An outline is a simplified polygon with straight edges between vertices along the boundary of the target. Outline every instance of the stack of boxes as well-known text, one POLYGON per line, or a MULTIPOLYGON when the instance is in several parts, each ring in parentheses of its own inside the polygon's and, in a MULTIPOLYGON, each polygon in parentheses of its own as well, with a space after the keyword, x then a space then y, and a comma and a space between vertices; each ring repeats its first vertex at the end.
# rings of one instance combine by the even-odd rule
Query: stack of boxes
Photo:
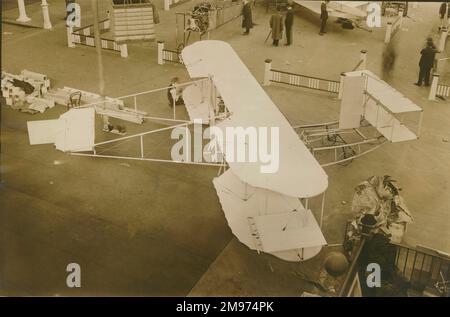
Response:
POLYGON ((1 87, 2 91, 2 95, 5 99, 8 106, 19 108, 25 106, 25 104, 29 104, 28 109, 38 111, 42 113, 45 109, 54 107, 54 101, 45 99, 44 97, 50 89, 50 80, 44 75, 26 70, 22 70, 21 75, 15 75, 4 72, 2 72, 1 87), (21 81, 27 83, 33 87, 34 91, 28 94, 27 94, 23 88, 14 85, 14 80, 21 81))

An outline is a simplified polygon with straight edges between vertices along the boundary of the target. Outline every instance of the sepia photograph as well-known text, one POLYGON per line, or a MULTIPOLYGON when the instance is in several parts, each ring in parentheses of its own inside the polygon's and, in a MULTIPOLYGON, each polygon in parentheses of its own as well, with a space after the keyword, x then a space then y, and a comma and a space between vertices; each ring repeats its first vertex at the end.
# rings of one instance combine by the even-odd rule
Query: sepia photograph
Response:
POLYGON ((174 298, 168 309, 173 312, 276 312, 284 306, 276 300, 288 297, 297 306, 314 298, 385 297, 450 297, 450 1, 208 0, 1 0, 0 211, 0 297, 117 297, 174 298))

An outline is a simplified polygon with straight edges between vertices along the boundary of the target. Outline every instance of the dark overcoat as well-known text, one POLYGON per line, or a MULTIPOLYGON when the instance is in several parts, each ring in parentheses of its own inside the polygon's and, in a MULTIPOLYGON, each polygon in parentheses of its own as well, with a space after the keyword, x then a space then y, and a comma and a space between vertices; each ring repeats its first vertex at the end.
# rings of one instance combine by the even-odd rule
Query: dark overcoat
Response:
POLYGON ((242 27, 243 28, 251 28, 253 27, 252 14, 251 4, 249 3, 248 3, 243 6, 242 16, 243 14, 242 27))
POLYGON ((279 13, 277 12, 272 15, 270 21, 270 26, 272 30, 272 37, 274 40, 278 40, 282 39, 283 35, 283 16, 279 13))

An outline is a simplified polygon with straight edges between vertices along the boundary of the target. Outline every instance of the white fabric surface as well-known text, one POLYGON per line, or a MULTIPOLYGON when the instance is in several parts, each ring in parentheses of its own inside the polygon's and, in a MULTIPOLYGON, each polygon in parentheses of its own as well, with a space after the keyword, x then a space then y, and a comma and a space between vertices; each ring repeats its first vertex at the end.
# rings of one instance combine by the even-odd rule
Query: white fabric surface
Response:
MULTIPOLYGON (((199 41, 183 49, 182 54, 183 60, 191 77, 206 77, 210 75, 225 104, 231 113, 230 117, 218 124, 218 128, 233 127, 279 127, 279 170, 274 173, 261 173, 261 166, 267 165, 261 161, 253 162, 228 162, 234 173, 243 181, 253 186, 264 188, 286 195, 296 197, 311 197, 316 196, 324 192, 328 185, 327 175, 305 145, 301 142, 289 123, 250 72, 229 44, 221 41, 199 41)), ((225 148, 225 158, 231 149, 225 148)))
POLYGON ((59 120, 41 120, 37 121, 28 121, 27 125, 30 145, 35 145, 44 144, 55 143, 57 135, 62 132, 62 127, 60 127, 59 120))
POLYGON ((249 217, 253 217, 257 225, 259 234, 263 240, 262 250, 287 261, 300 261, 300 255, 303 255, 303 260, 313 257, 320 251, 322 245, 327 244, 316 222, 310 211, 306 211, 299 199, 281 194, 268 190, 254 187, 244 183, 229 169, 219 177, 214 179, 213 183, 218 195, 227 221, 233 233, 240 241, 254 251, 259 249, 257 242, 250 228, 249 217), (295 217, 290 221, 285 217, 289 214, 306 215, 307 225, 300 229, 295 217), (279 230, 275 232, 270 225, 286 221, 288 225, 285 232, 279 230), (304 248, 302 254, 299 248, 304 248), (264 248, 267 243, 267 249, 264 248))
POLYGON ((74 152, 89 151, 93 150, 93 146, 95 141, 95 109, 92 107, 88 108, 72 109, 60 116, 59 120, 64 129, 64 131, 58 135, 55 143, 56 149, 66 152, 74 152))
POLYGON ((202 94, 202 90, 201 83, 196 83, 186 87, 183 91, 183 98, 190 120, 193 121, 196 119, 201 119, 203 123, 208 123, 212 106, 210 105, 211 101, 208 95, 202 94))
POLYGON ((88 108, 72 109, 61 115, 59 119, 55 120, 47 120, 27 122, 30 144, 33 145, 38 144, 55 143, 56 149, 66 152, 74 152, 89 151, 93 150, 95 139, 95 108, 88 108))
POLYGON ((365 81, 363 77, 351 76, 344 76, 343 85, 343 92, 341 104, 340 108, 339 129, 348 129, 357 128, 360 126, 361 118, 363 114, 364 103, 365 97, 364 93, 365 85, 365 81))
POLYGON ((420 107, 407 98, 402 94, 387 83, 383 81, 377 76, 373 73, 367 70, 362 71, 348 72, 345 76, 363 76, 367 79, 366 88, 367 93, 368 93, 379 102, 385 106, 389 111, 395 114, 409 112, 419 112, 423 110, 420 107))

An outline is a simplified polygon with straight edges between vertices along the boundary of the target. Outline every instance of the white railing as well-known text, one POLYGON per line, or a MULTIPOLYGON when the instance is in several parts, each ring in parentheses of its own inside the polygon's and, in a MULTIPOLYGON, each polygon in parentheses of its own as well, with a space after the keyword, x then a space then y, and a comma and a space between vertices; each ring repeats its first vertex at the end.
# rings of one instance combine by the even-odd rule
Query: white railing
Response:
MULTIPOLYGON (((90 25, 74 30, 72 26, 67 27, 67 31, 68 47, 75 48, 76 44, 83 45, 91 47, 95 47, 94 25, 90 25)), ((122 58, 128 57, 128 49, 127 44, 120 44, 115 41, 111 39, 101 38, 100 41, 102 49, 115 51, 120 52, 122 58)), ((108 18, 99 22, 99 26, 100 32, 108 31, 110 27, 110 22, 108 18)))
POLYGON ((403 11, 401 8, 398 13, 398 17, 392 22, 387 22, 387 24, 384 42, 387 43, 389 43, 394 35, 401 29, 403 20, 403 11))
POLYGON ((439 74, 435 73, 433 76, 428 100, 436 100, 436 97, 443 99, 450 97, 450 83, 446 84, 439 82, 439 74))

